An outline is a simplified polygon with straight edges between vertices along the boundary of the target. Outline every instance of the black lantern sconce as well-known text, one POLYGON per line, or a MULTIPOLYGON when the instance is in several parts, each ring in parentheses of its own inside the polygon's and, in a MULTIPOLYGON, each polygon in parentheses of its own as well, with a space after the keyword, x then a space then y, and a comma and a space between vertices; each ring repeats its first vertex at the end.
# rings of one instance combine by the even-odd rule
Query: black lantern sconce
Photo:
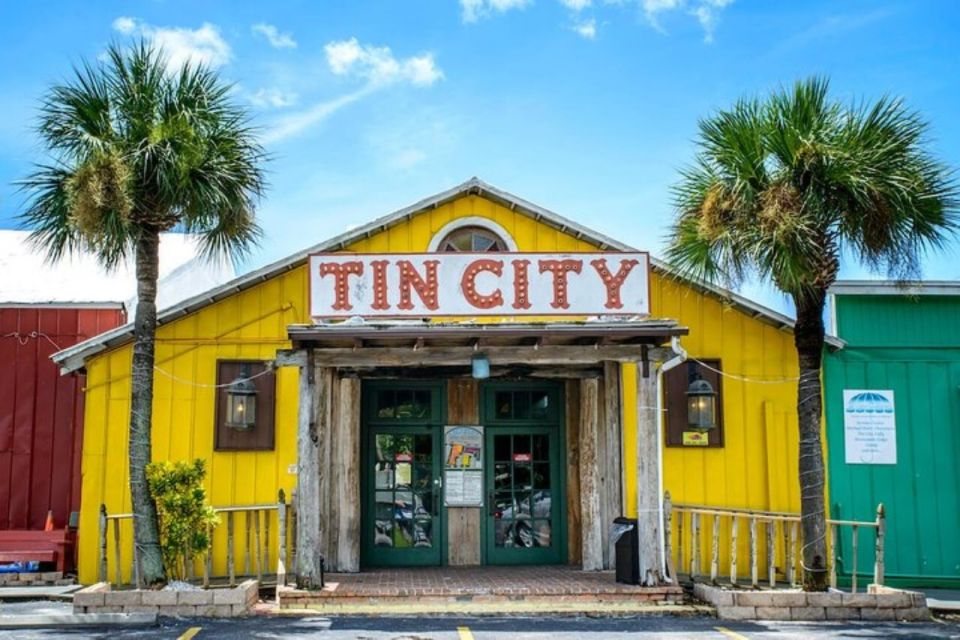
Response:
POLYGON ((696 362, 688 362, 689 384, 686 392, 687 400, 687 420, 688 428, 706 431, 716 427, 716 405, 717 393, 709 382, 701 378, 696 362))
POLYGON ((249 365, 243 364, 239 376, 227 387, 227 415, 226 426, 239 431, 247 431, 254 427, 256 419, 256 399, 257 389, 250 377, 249 365))

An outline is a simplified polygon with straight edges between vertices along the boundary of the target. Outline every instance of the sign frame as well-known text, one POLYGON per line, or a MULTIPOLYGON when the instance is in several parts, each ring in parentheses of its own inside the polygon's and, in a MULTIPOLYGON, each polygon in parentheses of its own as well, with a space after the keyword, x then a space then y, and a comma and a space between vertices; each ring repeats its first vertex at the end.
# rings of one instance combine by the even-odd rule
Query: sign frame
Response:
POLYGON ((445 507, 466 508, 481 508, 485 506, 484 478, 484 461, 485 449, 484 426, 471 424, 458 424, 456 425, 445 425, 443 429, 443 501, 445 507), (451 489, 459 485, 460 499, 451 499, 451 489), (451 437, 469 438, 461 442, 451 441, 451 437), (459 451, 454 447, 462 447, 459 451))
POLYGON ((844 434, 844 460, 846 464, 871 465, 897 465, 896 418, 894 390, 858 389, 842 389, 842 403, 844 434))

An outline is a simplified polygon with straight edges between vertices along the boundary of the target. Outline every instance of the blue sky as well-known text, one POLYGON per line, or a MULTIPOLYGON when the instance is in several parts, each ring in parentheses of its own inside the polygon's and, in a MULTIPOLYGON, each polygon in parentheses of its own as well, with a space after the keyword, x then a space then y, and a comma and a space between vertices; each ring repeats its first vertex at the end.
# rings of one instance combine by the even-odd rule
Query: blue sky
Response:
MULTIPOLYGON (((175 58, 194 57, 213 65, 237 87, 237 99, 248 105, 275 159, 269 165, 270 189, 259 214, 268 236, 245 268, 253 268, 475 176, 638 247, 659 252, 671 215, 669 189, 692 154, 697 119, 745 95, 759 94, 809 74, 828 74, 840 99, 898 94, 932 121, 933 148, 948 164, 960 168, 960 59, 955 44, 960 31, 960 2, 944 0, 770 2, 763 0, 405 0, 333 2, 255 2, 146 0, 139 2, 46 2, 5 6, 0 42, 0 227, 13 227, 23 202, 12 183, 44 157, 31 131, 39 98, 50 84, 68 77, 72 64, 99 56, 109 42, 144 36, 164 45, 175 58)), ((960 279, 960 241, 925 261, 925 278, 960 279)), ((748 285, 744 292, 773 307, 788 310, 784 299, 761 284, 748 285)), ((863 277, 869 274, 848 260, 843 277, 863 277)))

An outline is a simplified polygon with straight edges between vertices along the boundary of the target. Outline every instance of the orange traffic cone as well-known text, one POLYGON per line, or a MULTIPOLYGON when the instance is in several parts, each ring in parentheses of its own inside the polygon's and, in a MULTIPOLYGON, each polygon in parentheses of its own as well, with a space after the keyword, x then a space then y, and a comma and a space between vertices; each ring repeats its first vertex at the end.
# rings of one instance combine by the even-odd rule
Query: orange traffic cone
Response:
POLYGON ((49 510, 47 516, 44 529, 45 532, 53 531, 54 529, 53 514, 52 510, 49 510))

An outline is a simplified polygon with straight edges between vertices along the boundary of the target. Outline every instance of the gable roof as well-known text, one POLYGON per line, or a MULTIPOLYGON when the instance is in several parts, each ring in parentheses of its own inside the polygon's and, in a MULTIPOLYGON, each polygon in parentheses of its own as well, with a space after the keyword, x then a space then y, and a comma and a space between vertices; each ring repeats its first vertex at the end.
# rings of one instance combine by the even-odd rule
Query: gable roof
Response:
MULTIPOLYGON (((282 259, 250 272, 159 312, 158 327, 305 264, 311 253, 338 251, 363 238, 368 238, 430 209, 434 209, 467 195, 477 195, 598 246, 601 250, 638 251, 636 249, 474 177, 456 186, 424 199, 282 259)), ((127 324, 54 354, 52 358, 66 374, 81 369, 91 356, 129 342, 133 337, 133 324, 127 324)), ((750 300, 738 294, 713 284, 685 277, 681 279, 695 289, 719 299, 752 317, 781 329, 793 329, 794 319, 750 300)), ((651 266, 655 271, 671 276, 677 275, 662 261, 651 257, 651 266)), ((837 338, 827 338, 838 343, 837 338)))

